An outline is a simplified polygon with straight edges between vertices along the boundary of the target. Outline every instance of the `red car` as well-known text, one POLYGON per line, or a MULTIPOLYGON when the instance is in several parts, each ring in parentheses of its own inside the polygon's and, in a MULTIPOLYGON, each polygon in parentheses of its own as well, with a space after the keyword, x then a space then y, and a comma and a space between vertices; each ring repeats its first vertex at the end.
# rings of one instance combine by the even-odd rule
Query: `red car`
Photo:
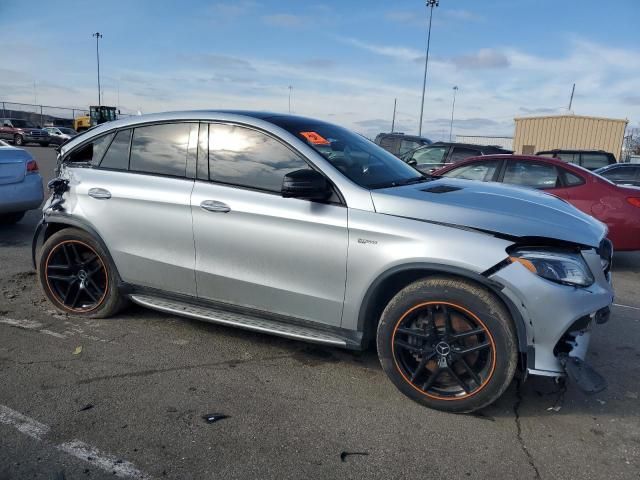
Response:
POLYGON ((540 189, 564 199, 582 211, 595 217, 607 225, 609 229, 609 237, 617 251, 640 250, 640 188, 619 186, 577 165, 566 163, 561 160, 537 156, 509 155, 489 155, 480 157, 473 157, 457 163, 448 165, 432 173, 432 175, 473 180, 501 182, 540 189))

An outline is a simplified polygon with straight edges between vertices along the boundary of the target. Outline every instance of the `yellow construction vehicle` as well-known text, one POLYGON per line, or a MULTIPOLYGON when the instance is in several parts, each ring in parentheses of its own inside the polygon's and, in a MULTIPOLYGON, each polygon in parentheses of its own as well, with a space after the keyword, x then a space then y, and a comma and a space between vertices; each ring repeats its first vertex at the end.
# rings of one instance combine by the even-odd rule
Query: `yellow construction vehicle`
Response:
POLYGON ((73 129, 79 132, 83 131, 100 124, 117 119, 117 114, 116 107, 106 106, 90 106, 89 114, 78 117, 73 120, 73 129))

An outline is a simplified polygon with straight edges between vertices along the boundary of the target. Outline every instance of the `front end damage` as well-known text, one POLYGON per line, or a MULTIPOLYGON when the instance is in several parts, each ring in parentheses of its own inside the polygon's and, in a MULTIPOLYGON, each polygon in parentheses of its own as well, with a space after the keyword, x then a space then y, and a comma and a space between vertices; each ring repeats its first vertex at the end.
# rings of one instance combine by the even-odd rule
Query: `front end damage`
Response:
POLYGON ((548 376, 567 376, 583 390, 590 393, 606 389, 606 381, 585 360, 591 335, 599 325, 608 321, 614 294, 611 283, 610 270, 612 249, 609 240, 604 240, 598 249, 581 249, 581 254, 592 273, 594 281, 590 286, 581 287, 559 284, 538 276, 517 262, 505 262, 505 266, 488 277, 503 286, 502 293, 516 306, 524 321, 526 330, 527 356, 526 369, 529 374, 548 376))

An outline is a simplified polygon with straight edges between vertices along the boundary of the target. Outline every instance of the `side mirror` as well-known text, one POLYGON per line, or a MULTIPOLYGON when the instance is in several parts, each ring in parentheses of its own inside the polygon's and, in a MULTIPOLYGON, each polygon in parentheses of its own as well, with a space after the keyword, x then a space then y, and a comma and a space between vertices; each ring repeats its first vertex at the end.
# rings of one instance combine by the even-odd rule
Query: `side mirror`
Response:
POLYGON ((407 164, 414 167, 417 166, 417 161, 413 158, 411 158, 406 161, 407 164))
POLYGON ((284 176, 282 186, 281 193, 284 198, 295 198, 319 201, 327 200, 330 196, 332 192, 329 184, 324 176, 315 170, 307 169, 301 169, 289 173, 284 176))

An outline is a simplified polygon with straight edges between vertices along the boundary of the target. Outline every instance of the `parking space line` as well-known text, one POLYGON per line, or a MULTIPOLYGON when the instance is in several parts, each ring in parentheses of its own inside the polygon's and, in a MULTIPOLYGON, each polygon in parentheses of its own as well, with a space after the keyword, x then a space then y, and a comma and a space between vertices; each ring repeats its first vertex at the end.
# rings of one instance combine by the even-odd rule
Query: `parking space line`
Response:
POLYGON ((44 326, 42 323, 35 321, 23 319, 22 320, 5 317, 0 317, 0 324, 4 324, 10 326, 18 328, 23 329, 34 331, 58 338, 62 339, 66 339, 67 337, 60 333, 56 332, 43 328, 44 326))
POLYGON ((626 308, 640 311, 640 307, 637 307, 620 304, 613 303, 613 306, 624 308, 626 308))
POLYGON ((56 447, 57 449, 100 468, 105 471, 110 472, 117 477, 123 478, 150 479, 151 477, 137 469, 132 463, 122 460, 115 456, 102 452, 95 448, 79 440, 73 440, 61 444, 56 447))
POLYGON ((143 480, 151 480, 151 476, 139 470, 131 463, 111 454, 103 452, 92 446, 76 439, 56 445, 50 444, 44 439, 50 431, 50 427, 20 413, 4 405, 0 405, 0 424, 10 425, 20 432, 34 439, 49 445, 58 450, 120 478, 131 478, 143 480))
POLYGON ((46 436, 50 429, 48 426, 41 423, 3 405, 0 405, 0 423, 13 426, 20 432, 37 440, 42 440, 42 437, 46 436))

